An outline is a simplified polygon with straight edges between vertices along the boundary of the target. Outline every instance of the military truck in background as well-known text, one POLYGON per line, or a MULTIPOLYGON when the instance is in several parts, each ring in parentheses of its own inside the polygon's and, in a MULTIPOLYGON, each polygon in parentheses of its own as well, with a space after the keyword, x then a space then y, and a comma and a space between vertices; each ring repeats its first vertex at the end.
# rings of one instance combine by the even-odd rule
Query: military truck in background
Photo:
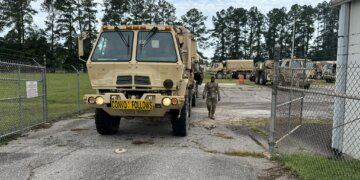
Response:
POLYGON ((313 61, 314 65, 315 75, 315 79, 319 79, 317 80, 323 79, 324 65, 329 64, 336 64, 336 61, 334 60, 328 60, 326 61, 313 61))
POLYGON ((323 72, 322 77, 326 82, 330 83, 334 83, 336 79, 336 63, 327 63, 329 64, 325 64, 322 69, 323 72))
POLYGON ((226 60, 217 63, 213 63, 209 71, 211 75, 215 75, 216 79, 221 79, 225 77, 234 78, 239 78, 239 75, 244 75, 245 78, 250 77, 254 67, 253 60, 226 60))
MULTIPOLYGON (((287 86, 292 85, 298 87, 302 87, 306 89, 310 89, 310 82, 307 75, 306 74, 306 69, 305 72, 305 77, 304 74, 304 70, 301 70, 301 68, 304 68, 304 61, 300 59, 283 59, 281 62, 279 74, 279 85, 282 86, 287 86)), ((273 60, 267 60, 263 62, 259 62, 255 63, 254 68, 255 83, 257 84, 264 85, 268 82, 273 82, 273 68, 274 64, 273 60)))
MULTIPOLYGON (((196 81, 202 81, 197 74, 199 60, 197 54, 197 43, 193 35, 186 28, 179 26, 155 25, 126 25, 122 26, 103 26, 97 38, 87 62, 88 73, 92 88, 96 90, 96 94, 88 94, 84 95, 83 100, 91 107, 96 108, 95 115, 95 122, 96 128, 99 133, 104 135, 115 134, 118 130, 121 118, 131 119, 135 117, 143 117, 148 119, 158 117, 162 118, 169 114, 171 119, 173 134, 176 136, 187 136, 189 128, 189 121, 191 104, 195 105, 196 81)), ((84 32, 78 39, 79 47, 79 58, 84 55, 84 51, 83 42, 86 37, 84 32)))

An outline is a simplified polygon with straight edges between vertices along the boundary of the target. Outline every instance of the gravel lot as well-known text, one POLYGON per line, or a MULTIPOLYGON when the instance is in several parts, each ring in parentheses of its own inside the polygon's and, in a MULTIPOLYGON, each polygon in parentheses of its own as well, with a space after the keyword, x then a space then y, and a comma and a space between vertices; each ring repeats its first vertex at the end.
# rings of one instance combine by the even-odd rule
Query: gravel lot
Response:
POLYGON ((221 84, 222 101, 218 105, 215 121, 208 119, 204 100, 200 99, 197 107, 192 109, 192 124, 190 135, 183 138, 171 136, 171 124, 167 119, 155 120, 134 119, 130 120, 122 119, 119 133, 112 136, 101 136, 95 130, 93 114, 89 113, 57 122, 50 127, 31 131, 6 145, 0 147, 0 179, 119 179, 264 179, 287 179, 287 175, 270 171, 278 166, 264 157, 240 156, 228 156, 225 152, 253 152, 257 154, 267 154, 265 138, 254 141, 247 128, 241 126, 244 121, 255 121, 269 117, 270 113, 271 89, 267 87, 247 86, 241 86, 226 84, 221 84), (118 154, 114 151, 120 148, 126 149, 125 153, 118 154))

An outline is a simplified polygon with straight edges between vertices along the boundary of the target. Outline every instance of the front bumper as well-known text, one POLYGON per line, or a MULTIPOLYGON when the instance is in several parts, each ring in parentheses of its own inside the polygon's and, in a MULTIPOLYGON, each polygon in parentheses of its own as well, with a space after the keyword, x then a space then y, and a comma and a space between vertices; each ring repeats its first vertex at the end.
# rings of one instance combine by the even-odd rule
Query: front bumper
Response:
POLYGON ((166 96, 159 94, 151 93, 147 93, 143 94, 141 98, 137 99, 133 98, 134 99, 127 99, 123 93, 106 93, 102 95, 94 94, 92 94, 84 95, 83 99, 87 105, 91 107, 98 108, 100 108, 107 112, 108 114, 112 116, 131 117, 163 117, 168 111, 172 109, 176 109, 180 110, 183 106, 185 101, 185 97, 183 96, 166 96), (155 107, 151 110, 123 110, 113 109, 111 106, 111 97, 115 97, 114 96, 118 98, 115 100, 149 100, 153 103, 153 107, 155 107), (176 98, 178 103, 176 104, 172 104, 168 106, 163 105, 161 101, 165 98, 169 98, 171 99, 176 98), (95 98, 100 97, 104 98, 103 99, 103 104, 100 105, 95 103, 89 103, 89 98, 91 97, 95 98))

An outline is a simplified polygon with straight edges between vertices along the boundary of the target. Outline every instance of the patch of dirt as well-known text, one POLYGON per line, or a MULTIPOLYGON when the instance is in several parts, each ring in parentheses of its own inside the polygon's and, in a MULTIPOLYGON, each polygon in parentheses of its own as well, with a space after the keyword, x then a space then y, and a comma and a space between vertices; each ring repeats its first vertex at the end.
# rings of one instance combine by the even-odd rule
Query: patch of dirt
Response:
POLYGON ((272 180, 276 179, 280 180, 284 179, 285 180, 294 180, 298 179, 297 177, 290 172, 287 168, 280 166, 276 166, 265 170, 258 175, 258 180, 272 180))
POLYGON ((136 145, 149 144, 154 144, 154 142, 151 138, 150 140, 136 140, 132 141, 132 144, 136 145))

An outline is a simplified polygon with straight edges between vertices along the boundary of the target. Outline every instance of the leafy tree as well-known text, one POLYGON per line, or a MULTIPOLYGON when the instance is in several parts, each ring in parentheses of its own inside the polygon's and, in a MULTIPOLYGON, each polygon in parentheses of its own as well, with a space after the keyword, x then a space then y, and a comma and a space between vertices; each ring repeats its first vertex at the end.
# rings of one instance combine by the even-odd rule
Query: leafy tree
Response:
POLYGON ((81 7, 80 12, 81 10, 81 16, 77 18, 79 19, 78 23, 80 24, 79 27, 80 32, 84 32, 83 31, 87 32, 90 39, 92 40, 96 38, 96 34, 97 32, 96 28, 97 23, 96 16, 97 11, 96 9, 97 3, 94 2, 94 0, 81 0, 80 7, 81 7))
POLYGON ((183 26, 190 30, 193 33, 197 40, 199 45, 201 48, 205 48, 206 46, 207 37, 205 37, 207 32, 205 24, 207 17, 203 15, 203 13, 199 11, 195 8, 193 8, 186 12, 186 14, 182 16, 181 17, 182 22, 183 26))
POLYGON ((102 20, 103 24, 108 25, 120 25, 127 24, 128 20, 129 22, 130 6, 130 1, 128 0, 104 0, 104 8, 105 6, 104 12, 104 16, 102 20))
POLYGON ((258 11, 257 7, 252 7, 248 12, 248 25, 250 30, 248 39, 249 55, 250 57, 254 57, 254 51, 256 52, 256 56, 261 56, 262 54, 262 35, 265 27, 264 26, 265 17, 262 13, 258 11))
POLYGON ((33 20, 32 16, 37 13, 31 6, 31 2, 35 0, 3 0, 0 2, 1 7, 0 7, 2 15, 0 19, 0 30, 7 28, 13 27, 9 32, 11 37, 12 36, 16 37, 16 41, 20 49, 24 42, 28 31, 30 31, 32 27, 31 26, 33 20))
POLYGON ((54 53, 54 45, 56 40, 55 35, 55 25, 57 10, 56 12, 54 1, 52 0, 44 0, 44 1, 41 5, 42 10, 48 13, 48 15, 45 21, 45 25, 46 25, 45 31, 49 33, 50 34, 50 38, 51 52, 54 53))
POLYGON ((315 9, 315 19, 317 23, 317 36, 315 40, 315 43, 310 53, 314 60, 332 60, 336 59, 337 39, 338 21, 339 9, 332 7, 330 3, 325 1, 318 4, 315 9))
POLYGON ((266 47, 268 55, 270 59, 273 59, 274 55, 273 49, 278 42, 281 48, 282 52, 286 52, 286 43, 285 45, 286 34, 288 27, 287 25, 288 23, 286 8, 282 7, 284 8, 277 9, 279 8, 276 8, 267 13, 267 31, 265 34, 266 47))
POLYGON ((171 25, 175 23, 176 19, 175 12, 176 8, 171 4, 165 0, 158 0, 158 9, 155 15, 155 23, 158 24, 162 24, 171 25))
POLYGON ((145 9, 147 7, 143 6, 145 5, 145 1, 143 0, 133 0, 129 2, 131 2, 131 6, 129 22, 130 24, 139 25, 143 24, 144 23, 146 18, 145 9))

